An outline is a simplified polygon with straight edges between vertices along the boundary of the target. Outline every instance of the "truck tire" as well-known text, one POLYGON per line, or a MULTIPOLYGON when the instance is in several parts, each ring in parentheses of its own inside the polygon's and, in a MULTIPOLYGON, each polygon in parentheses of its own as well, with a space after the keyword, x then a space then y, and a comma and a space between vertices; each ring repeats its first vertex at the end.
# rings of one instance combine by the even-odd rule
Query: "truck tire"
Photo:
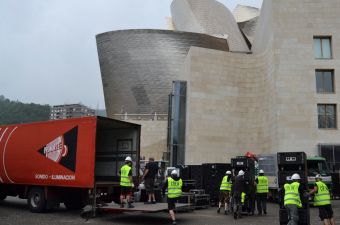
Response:
POLYGON ((31 188, 28 194, 27 204, 28 204, 30 210, 35 213, 39 213, 44 211, 46 206, 46 201, 45 194, 43 189, 39 187, 35 187, 31 188))

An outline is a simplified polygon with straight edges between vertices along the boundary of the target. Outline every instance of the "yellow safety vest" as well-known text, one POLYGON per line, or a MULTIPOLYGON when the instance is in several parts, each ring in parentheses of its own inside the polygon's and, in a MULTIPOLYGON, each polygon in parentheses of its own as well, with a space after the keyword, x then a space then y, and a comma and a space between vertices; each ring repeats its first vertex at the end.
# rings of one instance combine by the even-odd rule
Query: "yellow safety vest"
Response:
POLYGON ((241 194, 241 201, 242 205, 243 205, 245 201, 245 197, 246 195, 243 191, 241 194))
POLYGON ((180 179, 177 181, 176 181, 170 177, 168 177, 168 198, 176 198, 181 196, 182 192, 182 179, 180 179))
POLYGON ((321 181, 317 181, 319 182, 316 182, 318 189, 318 190, 314 197, 314 206, 319 206, 331 204, 330 198, 330 194, 327 185, 321 181))
POLYGON ((227 175, 223 177, 220 187, 220 190, 229 191, 231 191, 232 184, 226 180, 228 180, 228 175, 227 175))
POLYGON ((126 164, 122 166, 120 170, 120 186, 131 187, 132 187, 132 182, 130 180, 128 175, 131 169, 132 168, 128 165, 126 164))
POLYGON ((285 192, 284 199, 284 205, 292 204, 297 205, 298 208, 301 208, 302 206, 302 205, 299 192, 299 188, 300 184, 298 182, 294 182, 291 184, 285 184, 284 187, 285 192))
POLYGON ((258 193, 268 193, 269 188, 268 187, 268 178, 265 176, 258 176, 258 183, 256 187, 257 190, 255 191, 258 193))

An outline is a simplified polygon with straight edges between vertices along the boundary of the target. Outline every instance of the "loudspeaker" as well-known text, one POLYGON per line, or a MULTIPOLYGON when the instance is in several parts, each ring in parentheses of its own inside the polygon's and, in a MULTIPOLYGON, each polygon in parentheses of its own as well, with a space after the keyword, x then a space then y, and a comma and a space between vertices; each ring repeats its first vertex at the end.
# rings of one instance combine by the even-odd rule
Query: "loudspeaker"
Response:
POLYGON ((221 182, 226 173, 227 170, 231 170, 231 164, 215 163, 213 164, 202 164, 202 171, 203 177, 202 188, 205 189, 206 194, 210 194, 210 200, 212 204, 217 204, 219 199, 219 191, 221 182))

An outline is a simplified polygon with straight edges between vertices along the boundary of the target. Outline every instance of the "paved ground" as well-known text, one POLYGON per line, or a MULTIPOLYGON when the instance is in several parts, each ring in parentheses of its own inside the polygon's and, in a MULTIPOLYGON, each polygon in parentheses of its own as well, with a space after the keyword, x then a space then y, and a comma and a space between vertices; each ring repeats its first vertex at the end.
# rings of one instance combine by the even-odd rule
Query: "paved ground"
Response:
MULTIPOLYGON (((168 214, 163 212, 150 214, 140 213, 128 213, 113 215, 101 215, 96 218, 86 221, 79 216, 79 212, 69 212, 63 207, 52 212, 41 214, 34 214, 29 211, 26 205, 26 201, 15 198, 8 198, 0 204, 0 225, 38 225, 42 224, 55 225, 67 224, 72 225, 84 224, 109 225, 140 225, 145 224, 152 225, 159 224, 163 225, 170 224, 168 214)), ((274 204, 268 204, 268 215, 264 216, 260 216, 244 217, 238 220, 234 220, 231 216, 216 213, 216 208, 203 209, 192 212, 177 213, 178 225, 212 225, 229 224, 252 225, 279 224, 278 219, 278 205, 274 204)), ((335 218, 338 223, 340 222, 340 200, 338 200, 333 202, 333 209, 335 214, 335 218)), ((315 208, 311 208, 311 225, 321 224, 318 217, 318 210, 315 208)))

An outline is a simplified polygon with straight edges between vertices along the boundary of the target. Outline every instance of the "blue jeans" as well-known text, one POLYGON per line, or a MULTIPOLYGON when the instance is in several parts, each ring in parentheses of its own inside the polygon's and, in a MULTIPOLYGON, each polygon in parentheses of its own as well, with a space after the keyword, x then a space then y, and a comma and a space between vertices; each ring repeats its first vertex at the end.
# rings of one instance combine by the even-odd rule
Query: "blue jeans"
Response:
POLYGON ((288 213, 288 217, 289 221, 287 225, 298 225, 299 219, 299 217, 297 205, 293 204, 287 204, 289 205, 285 205, 286 210, 287 208, 288 213))

